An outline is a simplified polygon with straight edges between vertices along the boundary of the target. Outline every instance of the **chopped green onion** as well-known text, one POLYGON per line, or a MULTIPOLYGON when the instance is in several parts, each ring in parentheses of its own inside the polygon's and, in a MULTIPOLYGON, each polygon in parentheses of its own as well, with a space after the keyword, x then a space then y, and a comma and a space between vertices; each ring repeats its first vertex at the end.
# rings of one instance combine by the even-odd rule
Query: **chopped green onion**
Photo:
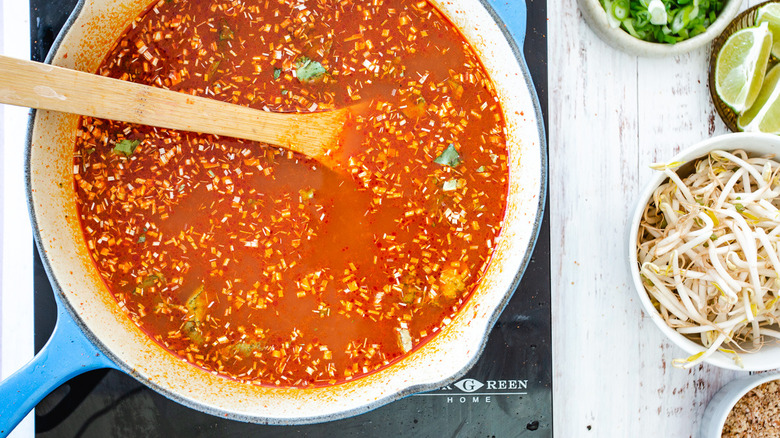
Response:
POLYGON ((628 0, 616 0, 612 5, 612 13, 617 19, 621 21, 626 19, 629 14, 629 7, 628 0))
POLYGON ((600 0, 605 10, 607 19, 611 27, 620 27, 634 37, 645 41, 672 44, 695 36, 705 32, 708 26, 717 19, 718 14, 724 9, 725 0, 600 0))

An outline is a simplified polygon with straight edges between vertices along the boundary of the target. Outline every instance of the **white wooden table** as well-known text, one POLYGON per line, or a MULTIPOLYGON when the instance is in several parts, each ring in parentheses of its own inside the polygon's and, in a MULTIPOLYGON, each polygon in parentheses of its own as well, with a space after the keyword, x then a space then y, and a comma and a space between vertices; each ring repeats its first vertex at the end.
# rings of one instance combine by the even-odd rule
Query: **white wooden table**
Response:
MULTIPOLYGON (((554 432, 558 437, 697 437, 699 419, 711 396, 724 384, 739 374, 704 365, 685 371, 671 367, 672 359, 688 356, 668 341, 643 311, 632 286, 626 261, 626 227, 637 195, 651 175, 648 163, 666 161, 681 149, 708 137, 728 132, 710 101, 707 80, 709 46, 682 56, 658 59, 633 57, 610 47, 592 32, 577 9, 576 0, 548 1, 548 34, 550 173, 554 390, 554 432)), ((746 1, 744 7, 760 2, 746 1)))
MULTIPOLYGON (((679 437, 696 436, 698 421, 710 397, 737 373, 723 371, 704 365, 685 372, 671 367, 672 359, 685 356, 684 352, 668 342, 643 312, 632 288, 625 260, 626 225, 636 195, 651 173, 648 163, 665 160, 685 146, 727 131, 710 102, 706 82, 709 47, 676 58, 637 58, 618 51, 600 41, 585 23, 574 0, 548 1, 549 121, 552 279, 554 387, 554 431, 558 437, 679 437)), ((28 284, 11 283, 10 277, 22 270, 25 257, 8 257, 25 249, 15 245, 27 211, 7 194, 21 190, 19 170, 23 156, 11 149, 22 148, 24 126, 6 109, 0 116, 3 176, 0 180, 3 207, 2 263, 0 305, 0 375, 7 376, 31 351, 31 289, 28 284)), ((3 26, 2 52, 22 56, 30 51, 14 35, 25 35, 29 23, 19 18, 26 5, 24 1, 4 0, 0 16, 3 26)), ((18 435, 30 436, 29 426, 18 435)))
MULTIPOLYGON (((32 235, 26 205, 24 186, 24 143, 29 110, 0 105, 0 283, 0 378, 6 378, 32 357, 33 351, 33 256, 32 235)), ((10 56, 30 58, 29 36, 28 0, 0 0, 0 53, 10 56)), ((33 436, 34 425, 30 414, 12 434, 12 438, 33 436)))

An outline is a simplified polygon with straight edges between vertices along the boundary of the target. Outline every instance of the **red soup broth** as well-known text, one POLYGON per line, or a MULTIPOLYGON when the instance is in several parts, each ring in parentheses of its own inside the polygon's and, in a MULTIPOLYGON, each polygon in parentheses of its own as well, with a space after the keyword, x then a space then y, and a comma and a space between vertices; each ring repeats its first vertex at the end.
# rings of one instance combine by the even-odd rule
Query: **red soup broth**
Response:
POLYGON ((476 55, 457 30, 426 1, 392 0, 262 0, 230 1, 162 0, 148 8, 120 37, 99 68, 98 74, 270 111, 320 111, 363 103, 365 108, 348 129, 354 148, 344 167, 333 170, 303 156, 255 142, 82 117, 74 155, 77 202, 86 243, 100 274, 121 308, 146 333, 167 350, 197 366, 231 378, 263 385, 296 386, 329 385, 365 375, 388 365, 427 340, 450 321, 474 289, 489 260, 505 209, 508 176, 505 126, 492 83, 476 55))

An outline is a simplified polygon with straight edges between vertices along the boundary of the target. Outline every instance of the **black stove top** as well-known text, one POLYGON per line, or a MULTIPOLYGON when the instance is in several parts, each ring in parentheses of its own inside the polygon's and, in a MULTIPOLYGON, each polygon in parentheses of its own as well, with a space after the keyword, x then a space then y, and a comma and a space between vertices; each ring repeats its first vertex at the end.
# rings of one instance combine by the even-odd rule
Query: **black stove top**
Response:
MULTIPOLYGON (((41 402, 36 409, 36 436, 41 437, 142 437, 146 436, 191 437, 211 436, 228 437, 262 436, 267 437, 309 436, 314 437, 402 436, 437 437, 453 436, 476 437, 552 437, 552 381, 549 238, 549 221, 545 216, 537 244, 524 278, 493 329, 482 357, 463 379, 448 387, 432 392, 410 396, 370 412, 348 419, 307 426, 259 426, 223 419, 198 412, 171 401, 144 386, 129 376, 114 370, 97 370, 79 376, 64 384, 41 402)), ((528 30, 524 51, 540 99, 546 127, 547 54, 546 45, 546 0, 528 0, 528 30)), ((78 0, 30 0, 31 21, 32 59, 43 60, 57 34, 78 0)), ((56 317, 52 290, 36 252, 35 257, 35 334, 36 352, 43 346, 51 333, 56 317)))

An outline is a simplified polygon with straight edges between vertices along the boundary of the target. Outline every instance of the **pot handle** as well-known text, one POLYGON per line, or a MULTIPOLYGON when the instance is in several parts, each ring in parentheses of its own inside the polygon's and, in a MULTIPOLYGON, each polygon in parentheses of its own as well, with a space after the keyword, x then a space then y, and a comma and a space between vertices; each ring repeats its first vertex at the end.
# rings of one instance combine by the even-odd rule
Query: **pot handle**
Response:
POLYGON ((498 23, 503 25, 510 34, 515 40, 522 56, 523 47, 526 35, 527 19, 527 6, 525 0, 486 0, 499 17, 494 17, 498 23))
POLYGON ((15 373, 0 383, 0 437, 6 437, 33 408, 49 393, 73 377, 91 370, 102 368, 116 368, 115 364, 109 359, 89 341, 63 305, 57 300, 58 315, 53 334, 44 347, 33 359, 15 373))

